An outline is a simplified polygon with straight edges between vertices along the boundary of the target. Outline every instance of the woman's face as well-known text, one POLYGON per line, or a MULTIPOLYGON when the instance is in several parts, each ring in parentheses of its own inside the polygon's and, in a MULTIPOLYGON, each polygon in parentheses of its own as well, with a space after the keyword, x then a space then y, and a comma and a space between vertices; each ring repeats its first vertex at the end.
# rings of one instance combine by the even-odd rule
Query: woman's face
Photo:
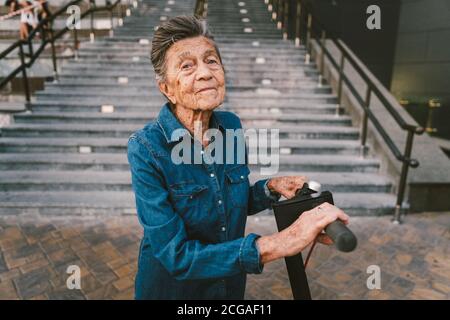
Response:
POLYGON ((166 54, 166 74, 165 81, 159 83, 159 88, 169 99, 174 105, 193 110, 212 110, 219 106, 223 102, 225 94, 225 82, 224 71, 212 41, 202 36, 179 40, 170 47, 166 54))

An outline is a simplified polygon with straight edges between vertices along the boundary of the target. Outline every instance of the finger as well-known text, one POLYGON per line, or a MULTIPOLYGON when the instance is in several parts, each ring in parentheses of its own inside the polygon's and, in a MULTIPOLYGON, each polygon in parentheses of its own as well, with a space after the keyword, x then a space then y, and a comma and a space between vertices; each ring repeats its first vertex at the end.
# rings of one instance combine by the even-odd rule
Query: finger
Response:
POLYGON ((350 217, 342 210, 337 207, 326 202, 316 207, 316 210, 319 209, 318 207, 322 208, 322 210, 319 210, 325 212, 326 215, 331 221, 332 222, 337 219, 341 220, 344 224, 348 224, 349 219, 350 217))
POLYGON ((297 176, 293 178, 295 179, 294 180, 297 185, 301 186, 306 182, 309 180, 305 177, 303 176, 297 176))
POLYGON ((348 224, 349 220, 350 217, 343 211, 341 210, 340 209, 337 213, 337 218, 341 220, 341 221, 345 223, 343 224, 348 224))
POLYGON ((316 238, 317 241, 323 244, 328 245, 332 245, 333 243, 333 241, 327 234, 321 233, 316 238))
POLYGON ((286 191, 285 193, 285 197, 288 199, 290 199, 294 197, 295 195, 295 191, 286 191))
POLYGON ((329 212, 322 210, 316 215, 316 217, 318 226, 323 229, 331 223, 337 220, 338 218, 338 213, 335 211, 329 212))

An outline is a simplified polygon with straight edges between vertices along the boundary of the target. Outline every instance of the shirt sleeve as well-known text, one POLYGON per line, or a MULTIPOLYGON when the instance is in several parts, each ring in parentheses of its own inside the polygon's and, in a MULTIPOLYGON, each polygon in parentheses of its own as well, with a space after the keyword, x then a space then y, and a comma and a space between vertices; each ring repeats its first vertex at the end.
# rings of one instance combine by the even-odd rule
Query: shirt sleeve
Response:
POLYGON ((268 181, 269 179, 258 180, 252 187, 251 185, 250 189, 248 207, 248 215, 252 215, 257 213, 263 210, 271 208, 272 204, 278 201, 280 197, 280 195, 273 193, 271 193, 267 186, 268 181))
POLYGON ((227 277, 243 272, 248 273, 261 273, 263 269, 256 241, 260 236, 252 233, 240 238, 226 242, 214 244, 208 244, 195 240, 188 239, 183 219, 173 209, 169 196, 169 192, 164 179, 162 173, 149 148, 140 141, 138 136, 131 136, 128 142, 128 160, 130 165, 133 189, 134 191, 138 218, 144 229, 144 236, 148 238, 150 242, 151 252, 173 277, 179 280, 188 280, 227 277))

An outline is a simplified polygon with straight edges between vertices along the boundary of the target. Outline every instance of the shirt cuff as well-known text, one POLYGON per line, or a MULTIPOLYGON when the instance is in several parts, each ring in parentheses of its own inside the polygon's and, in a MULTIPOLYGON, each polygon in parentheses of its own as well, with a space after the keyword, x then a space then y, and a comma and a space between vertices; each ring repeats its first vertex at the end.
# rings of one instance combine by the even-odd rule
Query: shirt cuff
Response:
POLYGON ((281 196, 281 195, 275 192, 270 191, 270 190, 268 186, 269 179, 268 178, 264 184, 264 190, 267 197, 274 201, 278 201, 281 196))
POLYGON ((241 245, 239 255, 239 259, 241 267, 245 270, 246 273, 255 274, 260 274, 263 270, 264 265, 261 263, 261 259, 259 251, 255 241, 261 236, 253 233, 249 233, 244 239, 241 245))

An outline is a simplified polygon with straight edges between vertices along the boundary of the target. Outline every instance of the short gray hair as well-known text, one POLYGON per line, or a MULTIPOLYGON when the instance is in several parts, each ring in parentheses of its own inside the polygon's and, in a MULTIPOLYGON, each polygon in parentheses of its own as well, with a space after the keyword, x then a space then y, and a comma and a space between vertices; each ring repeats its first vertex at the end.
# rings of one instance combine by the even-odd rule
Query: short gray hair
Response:
POLYGON ((194 16, 181 15, 172 18, 157 28, 152 39, 151 59, 157 80, 164 80, 166 75, 166 54, 170 47, 176 42, 185 39, 199 36, 203 36, 213 41, 215 49, 218 55, 220 62, 223 63, 217 45, 215 44, 213 35, 209 31, 206 21, 204 19, 200 19, 194 16))

